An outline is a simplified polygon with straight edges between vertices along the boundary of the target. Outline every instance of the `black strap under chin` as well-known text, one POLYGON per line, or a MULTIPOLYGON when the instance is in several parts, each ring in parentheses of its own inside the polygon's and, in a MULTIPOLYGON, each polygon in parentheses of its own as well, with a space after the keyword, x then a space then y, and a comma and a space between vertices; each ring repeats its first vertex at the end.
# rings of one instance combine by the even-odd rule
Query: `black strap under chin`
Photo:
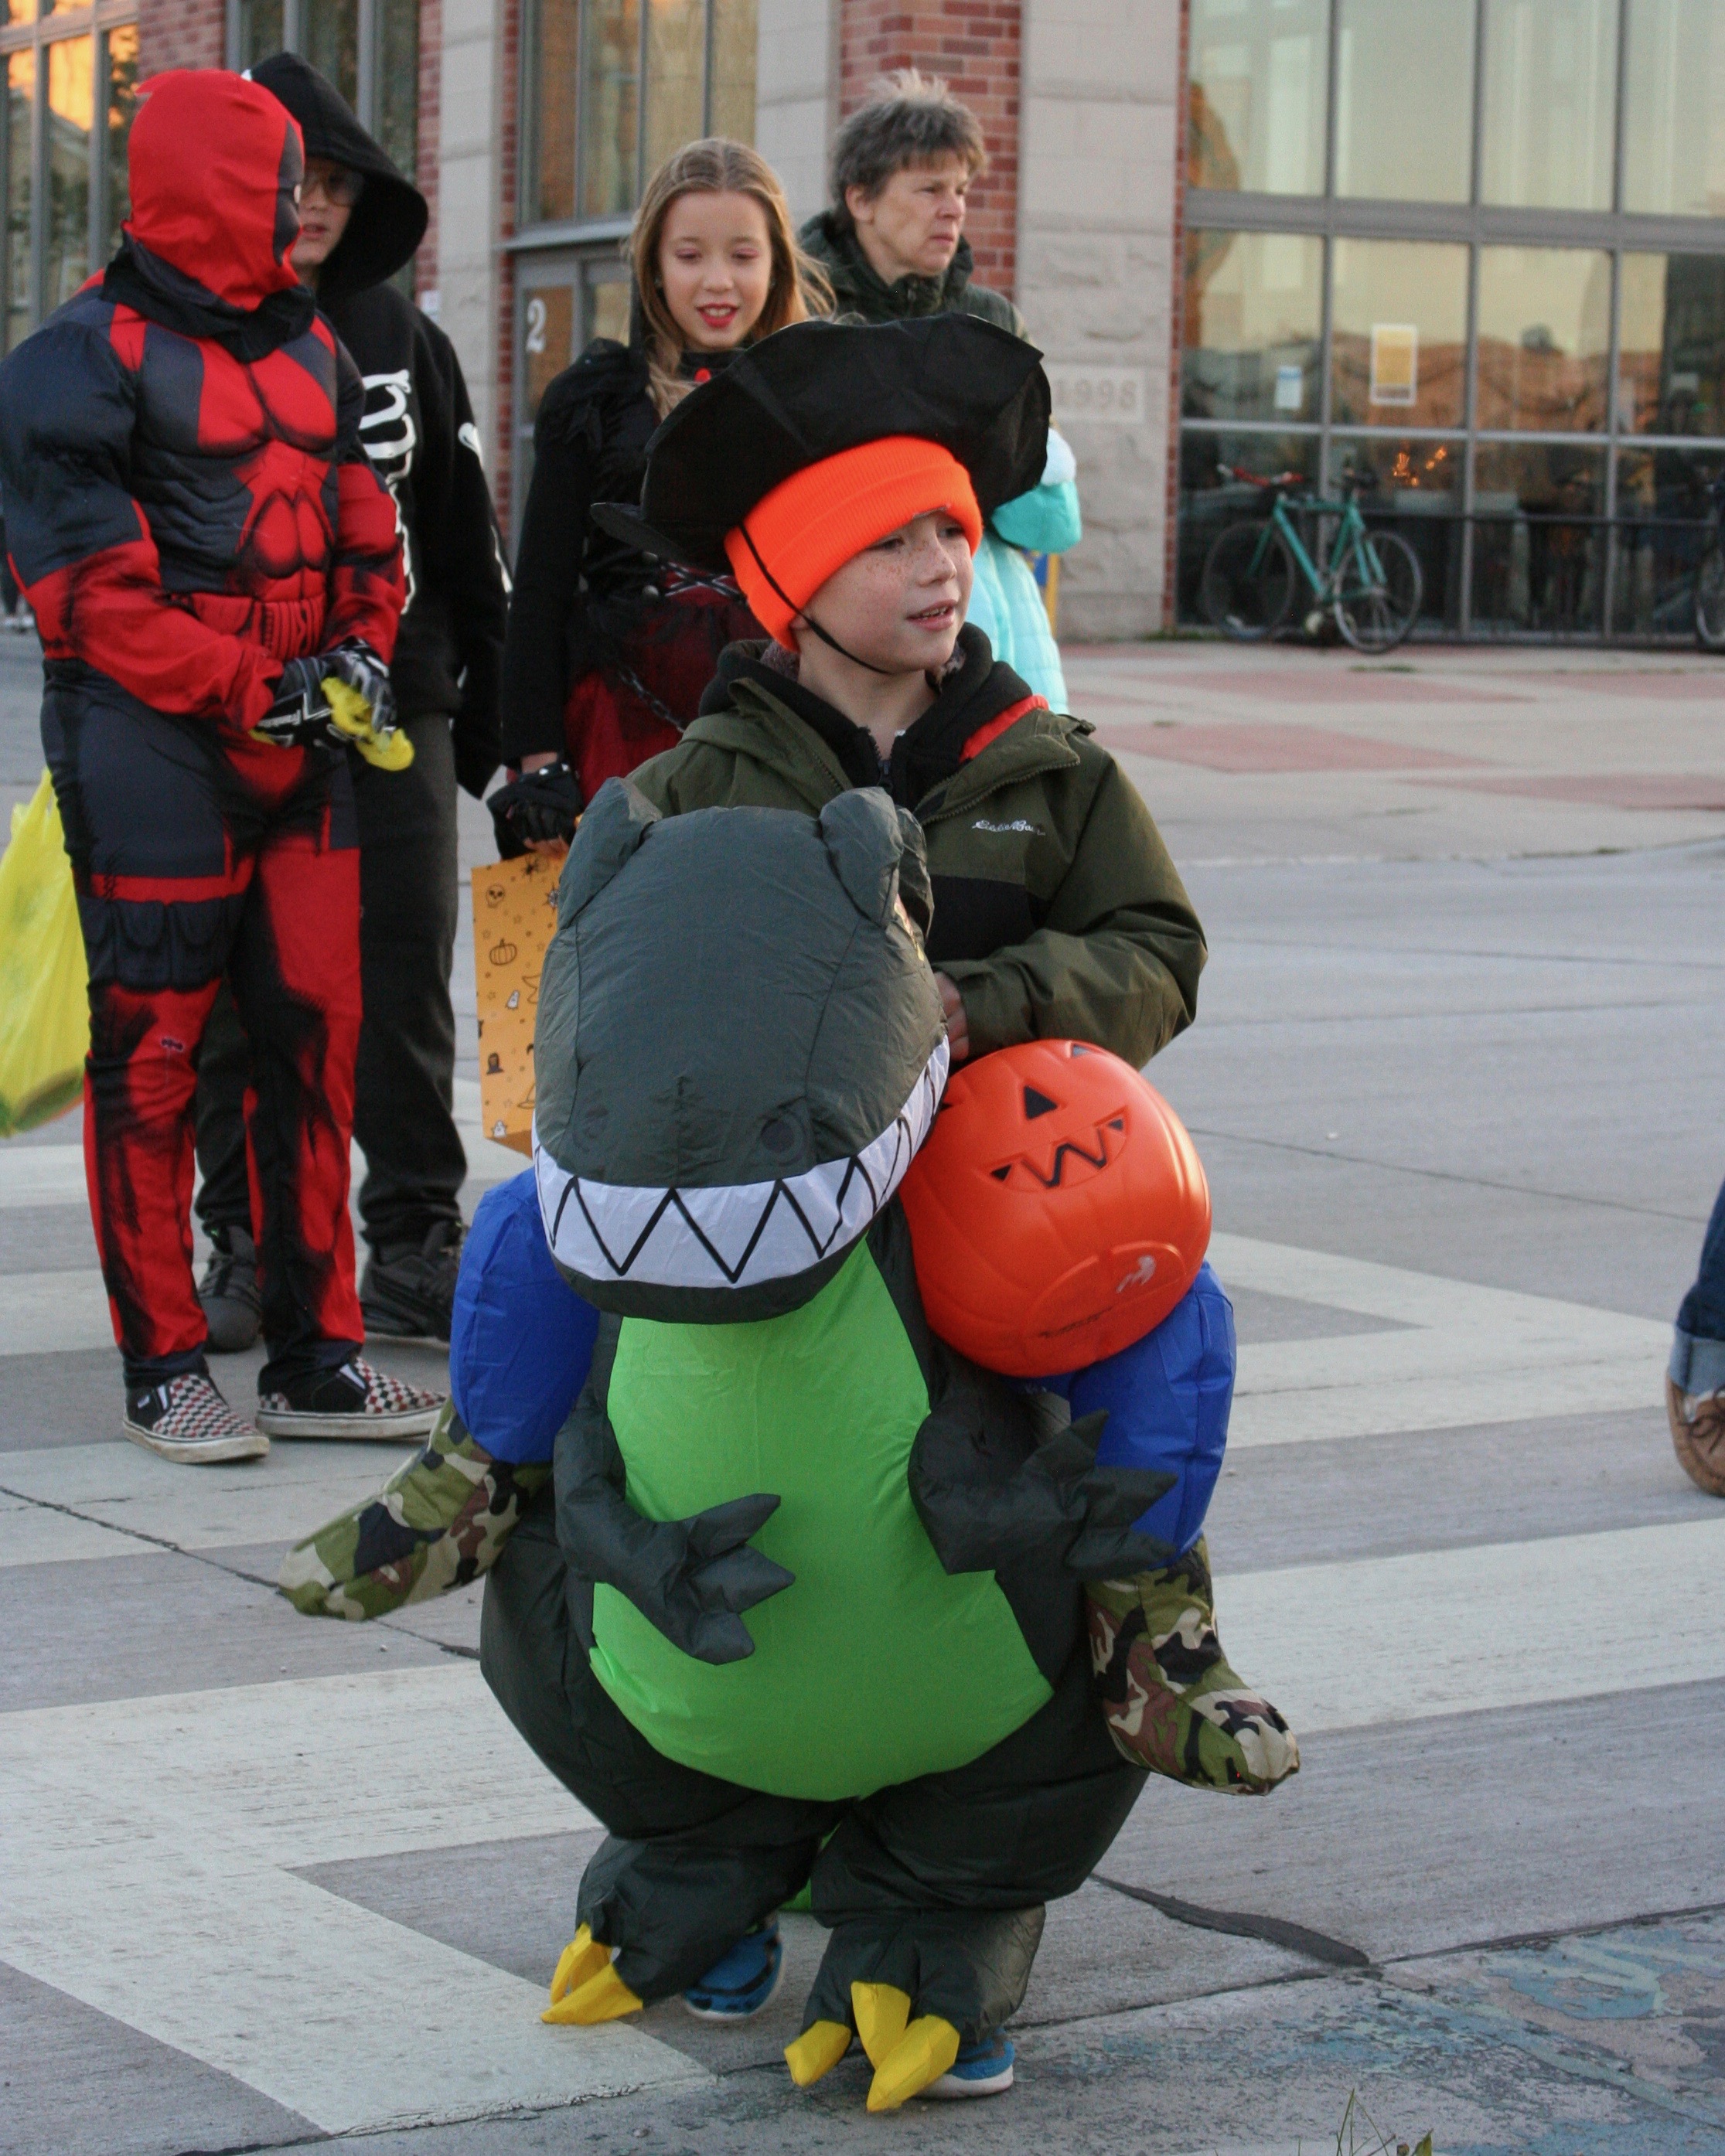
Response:
POLYGON ((895 670, 880 668, 849 651, 824 629, 806 609, 798 608, 789 598, 762 558, 745 521, 737 526, 761 572, 772 589, 790 611, 793 619, 799 614, 820 640, 851 663, 883 676, 890 675, 895 670))

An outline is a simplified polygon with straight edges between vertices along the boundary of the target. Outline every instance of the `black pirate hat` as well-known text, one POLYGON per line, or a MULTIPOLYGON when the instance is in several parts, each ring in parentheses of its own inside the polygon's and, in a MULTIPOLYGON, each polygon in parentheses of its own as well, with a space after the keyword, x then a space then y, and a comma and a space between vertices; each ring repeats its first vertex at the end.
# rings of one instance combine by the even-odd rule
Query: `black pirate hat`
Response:
POLYGON ((660 556, 722 572, 731 565, 725 540, 769 493, 807 467, 883 438, 909 437, 938 444, 965 468, 983 516, 1040 483, 1045 462, 1050 396, 1039 350, 1007 331, 969 316, 946 315, 875 325, 806 321, 769 335, 684 398, 652 436, 640 505, 596 504, 591 514, 608 533, 660 556))

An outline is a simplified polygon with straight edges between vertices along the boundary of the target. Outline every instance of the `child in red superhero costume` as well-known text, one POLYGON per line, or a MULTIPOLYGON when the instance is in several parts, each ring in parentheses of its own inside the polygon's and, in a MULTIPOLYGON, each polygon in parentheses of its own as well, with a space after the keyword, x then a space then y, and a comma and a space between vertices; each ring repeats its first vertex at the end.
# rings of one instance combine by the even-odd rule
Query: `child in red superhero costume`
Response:
POLYGON ((393 724, 387 673, 405 591, 393 506, 361 447, 359 376, 290 264, 304 160, 299 127, 268 92, 227 72, 168 73, 151 85, 130 140, 131 218, 115 259, 0 368, 0 492, 13 569, 39 619, 46 662, 42 733, 72 855, 89 963, 91 1027, 84 1131, 92 1209, 126 1383, 126 1433, 169 1458, 193 1462, 260 1455, 275 1435, 407 1436, 429 1429, 439 1403, 365 1363, 347 1196, 359 997, 357 854, 347 753, 323 684, 336 679, 365 699, 380 733, 393 724), (232 1412, 209 1380, 192 1267, 193 1099, 202 1028, 226 971, 256 1056, 248 1122, 268 1347, 255 1428, 232 1412))

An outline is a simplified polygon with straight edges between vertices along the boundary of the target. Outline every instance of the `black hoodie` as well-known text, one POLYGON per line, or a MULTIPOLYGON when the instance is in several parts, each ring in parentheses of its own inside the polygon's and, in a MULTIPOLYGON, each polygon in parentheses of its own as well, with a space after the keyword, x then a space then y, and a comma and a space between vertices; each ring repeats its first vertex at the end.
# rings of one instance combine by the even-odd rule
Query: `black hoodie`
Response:
POLYGON ((447 336, 388 280, 412 257, 427 225, 427 203, 364 130, 334 86, 300 57, 280 53, 249 70, 299 121, 307 158, 323 158, 363 175, 366 184, 343 236, 319 274, 316 300, 354 359, 366 383, 363 444, 398 506, 403 534, 408 593, 391 674, 403 716, 450 714, 460 783, 480 798, 499 760, 498 685, 507 605, 507 579, 476 428, 458 359, 447 336))

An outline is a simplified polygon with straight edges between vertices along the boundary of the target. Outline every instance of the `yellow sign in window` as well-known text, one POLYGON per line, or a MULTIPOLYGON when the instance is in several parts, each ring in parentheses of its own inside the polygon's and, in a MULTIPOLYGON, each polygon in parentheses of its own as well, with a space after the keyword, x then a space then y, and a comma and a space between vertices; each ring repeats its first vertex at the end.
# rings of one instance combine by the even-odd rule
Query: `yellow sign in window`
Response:
POLYGON ((1370 334, 1370 377, 1368 402, 1373 405, 1412 406, 1416 400, 1418 370, 1418 330, 1414 325, 1373 323, 1370 334))

